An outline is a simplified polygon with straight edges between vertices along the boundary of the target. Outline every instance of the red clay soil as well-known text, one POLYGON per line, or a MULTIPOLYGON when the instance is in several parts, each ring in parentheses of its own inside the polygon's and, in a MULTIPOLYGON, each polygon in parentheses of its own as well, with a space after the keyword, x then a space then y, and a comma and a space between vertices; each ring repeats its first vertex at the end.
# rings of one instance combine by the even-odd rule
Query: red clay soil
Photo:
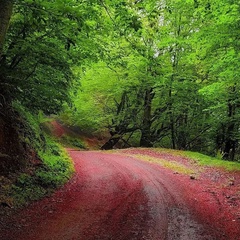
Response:
POLYGON ((203 169, 197 179, 192 179, 186 175, 174 173, 172 170, 128 156, 124 153, 132 154, 139 153, 181 162, 196 168, 198 166, 185 158, 168 154, 157 153, 151 150, 129 150, 121 151, 116 154, 111 154, 107 152, 89 151, 77 151, 68 149, 69 153, 75 164, 76 172, 72 180, 50 197, 34 203, 25 209, 20 210, 13 216, 6 216, 1 219, 0 230, 0 240, 51 240, 68 240, 72 239, 87 240, 210 240, 240 240, 240 173, 232 174, 210 168, 203 169))
POLYGON ((53 136, 60 138, 61 137, 65 134, 66 134, 66 129, 63 127, 64 126, 58 123, 60 122, 54 121, 51 122, 52 128, 53 129, 52 132, 53 136))

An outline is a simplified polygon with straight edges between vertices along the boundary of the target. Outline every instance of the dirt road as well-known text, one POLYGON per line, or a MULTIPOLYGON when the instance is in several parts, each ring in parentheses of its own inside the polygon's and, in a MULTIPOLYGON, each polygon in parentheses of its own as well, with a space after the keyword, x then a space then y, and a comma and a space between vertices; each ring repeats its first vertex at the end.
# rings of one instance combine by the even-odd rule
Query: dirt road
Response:
POLYGON ((15 239, 20 240, 51 240, 68 240, 72 239, 87 240, 186 240, 219 240, 223 239, 234 240, 240 240, 240 220, 231 215, 228 206, 223 207, 215 194, 209 194, 209 189, 198 180, 191 178, 187 175, 183 175, 163 167, 136 159, 125 154, 114 154, 96 151, 79 151, 69 150, 69 154, 74 160, 76 171, 74 178, 65 186, 54 194, 53 196, 32 204, 28 209, 22 210, 2 226, 0 239, 7 240, 15 239))

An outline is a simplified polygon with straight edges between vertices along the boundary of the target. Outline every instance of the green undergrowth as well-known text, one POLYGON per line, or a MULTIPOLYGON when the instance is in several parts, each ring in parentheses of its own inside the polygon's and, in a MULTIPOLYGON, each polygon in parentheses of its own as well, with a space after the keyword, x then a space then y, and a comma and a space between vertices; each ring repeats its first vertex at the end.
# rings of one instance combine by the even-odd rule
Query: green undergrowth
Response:
POLYGON ((133 154, 126 154, 129 156, 145 161, 158 164, 159 165, 165 168, 171 169, 172 171, 183 174, 190 175, 195 174, 195 171, 192 169, 188 167, 183 164, 179 163, 175 161, 171 161, 164 159, 150 156, 146 155, 138 154, 131 155, 133 154))
POLYGON ((240 171, 240 163, 238 162, 229 161, 220 159, 215 157, 208 156, 197 152, 187 151, 176 150, 168 149, 162 149, 156 148, 158 149, 154 149, 154 151, 168 153, 174 155, 186 157, 194 161, 200 165, 201 166, 205 166, 222 168, 229 171, 240 171))
POLYGON ((11 173, 7 176, 0 176, 1 183, 0 194, 0 202, 2 206, 14 207, 20 207, 25 205, 32 201, 40 199, 44 196, 48 195, 68 181, 72 175, 74 171, 73 163, 67 154, 66 150, 41 128, 41 121, 44 120, 42 114, 36 115, 31 114, 18 103, 15 103, 14 108, 18 112, 22 119, 22 122, 20 138, 25 145, 28 160, 28 164, 20 169, 16 172, 11 173))
MULTIPOLYGON (((81 137, 71 130, 67 129, 69 130, 64 134, 63 135, 58 137, 54 137, 54 140, 59 143, 65 147, 80 149, 87 149, 86 143, 84 141, 81 137)), ((56 119, 52 118, 48 118, 48 120, 43 122, 41 124, 45 132, 49 135, 53 136, 54 134, 54 128, 51 122, 56 119)), ((64 127, 64 124, 63 125, 64 127)))
POLYGON ((19 207, 28 203, 32 201, 37 200, 43 197, 43 196, 51 194, 53 191, 63 185, 71 176, 74 170, 72 162, 69 158, 66 152, 60 145, 56 143, 51 139, 47 137, 46 142, 47 146, 46 149, 38 152, 39 156, 42 161, 41 165, 34 169, 20 174, 14 184, 13 183, 9 192, 13 200, 13 205, 19 207))
MULTIPOLYGON (((240 163, 238 162, 228 161, 224 160, 214 157, 209 156, 196 152, 177 150, 161 148, 138 148, 141 150, 153 151, 154 152, 168 154, 173 156, 173 159, 171 160, 155 157, 150 156, 146 154, 138 154, 129 152, 125 153, 127 156, 134 157, 141 160, 147 161, 152 163, 156 163, 163 167, 168 168, 174 171, 179 173, 191 175, 193 174, 197 174, 194 169, 195 169, 180 163, 176 161, 174 161, 174 156, 179 156, 184 157, 189 159, 189 162, 193 162, 201 167, 207 166, 210 167, 215 167, 223 169, 229 171, 240 171, 240 163)), ((124 153, 120 150, 113 150, 107 152, 111 153, 123 154, 124 153)), ((200 167, 198 171, 201 171, 200 167)))
POLYGON ((74 170, 73 164, 71 160, 62 146, 58 144, 50 138, 48 136, 46 140, 47 148, 44 150, 39 151, 39 156, 41 160, 42 158, 43 164, 43 165, 37 169, 36 174, 38 181, 42 186, 51 187, 55 188, 60 186, 66 182, 72 174, 74 170))
POLYGON ((223 160, 213 157, 208 156, 197 152, 184 151, 180 153, 183 156, 194 160, 199 164, 203 166, 211 166, 215 167, 222 168, 229 171, 240 171, 240 163, 238 162, 229 161, 223 160))
POLYGON ((73 137, 66 135, 64 135, 60 137, 58 141, 63 145, 66 147, 76 148, 81 149, 87 149, 86 145, 83 140, 79 139, 80 138, 73 137))

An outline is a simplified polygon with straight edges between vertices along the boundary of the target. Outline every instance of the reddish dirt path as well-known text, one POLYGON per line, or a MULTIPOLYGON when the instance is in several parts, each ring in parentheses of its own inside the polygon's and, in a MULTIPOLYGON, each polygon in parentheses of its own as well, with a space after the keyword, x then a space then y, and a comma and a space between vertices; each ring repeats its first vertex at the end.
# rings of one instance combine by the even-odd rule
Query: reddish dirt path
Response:
MULTIPOLYGON (((68 240, 72 239, 87 240, 184 240, 240 240, 240 220, 231 214, 229 205, 222 205, 219 201, 217 189, 212 195, 210 181, 192 180, 187 176, 180 174, 175 174, 169 169, 135 159, 120 153, 116 154, 109 154, 105 152, 77 151, 69 150, 69 154, 74 160, 76 171, 74 178, 54 195, 33 204, 26 209, 20 211, 13 217, 4 219, 0 225, 1 240, 34 240, 68 240)), ((174 157, 166 153, 165 158, 174 157)), ((179 161, 183 162, 187 160, 179 157, 179 161)), ((146 152, 148 156, 152 152, 146 152)))

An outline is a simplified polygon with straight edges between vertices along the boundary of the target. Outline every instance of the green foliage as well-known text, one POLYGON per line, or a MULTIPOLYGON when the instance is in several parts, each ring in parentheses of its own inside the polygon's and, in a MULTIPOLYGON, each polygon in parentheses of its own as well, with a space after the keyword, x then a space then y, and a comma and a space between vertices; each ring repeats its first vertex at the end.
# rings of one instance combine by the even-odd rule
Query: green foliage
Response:
POLYGON ((2 76, 0 87, 1 91, 5 97, 19 101, 33 111, 37 112, 41 109, 45 113, 55 113, 60 110, 64 102, 69 102, 69 89, 72 85, 74 81, 74 75, 72 71, 72 67, 89 60, 96 60, 102 48, 97 39, 100 32, 103 34, 102 25, 101 10, 96 1, 86 2, 79 4, 79 1, 44 1, 40 0, 34 1, 27 1, 17 0, 15 4, 10 26, 3 52, 3 56, 0 60, 0 69, 2 76))
POLYGON ((23 120, 23 126, 18 126, 18 131, 22 137, 21 142, 26 143, 29 148, 33 148, 37 151, 45 148, 46 144, 46 142, 45 135, 40 126, 40 124, 41 114, 37 115, 37 116, 30 113, 30 111, 23 106, 19 101, 16 101, 12 103, 13 108, 19 113, 19 115, 23 120))
POLYGON ((81 149, 86 149, 86 147, 84 141, 81 140, 81 139, 65 135, 63 135, 59 140, 62 145, 69 147, 73 147, 81 149))
MULTIPOLYGON (((215 1, 201 0, 195 1, 169 0, 163 1, 94 1, 61 0, 47 1, 43 0, 31 1, 17 0, 0 63, 1 78, 0 88, 4 98, 16 99, 36 113, 41 110, 45 113, 59 112, 62 106, 61 119, 68 124, 78 126, 85 132, 109 132, 111 136, 117 136, 126 141, 133 141, 134 145, 151 146, 162 146, 203 152, 213 156, 220 152, 224 159, 239 160, 240 152, 239 142, 240 138, 239 128, 240 106, 239 91, 240 87, 239 42, 239 21, 240 9, 237 0, 215 1)), ((32 138, 26 137, 23 141, 29 144, 32 138)), ((43 136, 35 130, 38 140, 43 136)), ((72 140, 71 144, 82 145, 72 140)), ((39 147, 40 141, 33 143, 39 147)))
POLYGON ((167 153, 173 155, 186 157, 192 160, 201 166, 214 167, 221 168, 225 170, 232 171, 240 171, 240 163, 238 162, 224 161, 220 159, 222 158, 213 157, 203 154, 197 152, 189 151, 176 150, 163 148, 155 148, 154 151, 163 153, 167 153))
POLYGON ((106 21, 110 30, 109 36, 103 36, 106 43, 103 60, 86 68, 74 68, 80 74, 82 84, 72 97, 74 105, 66 109, 62 116, 69 122, 93 132, 99 129, 107 128, 111 134, 127 139, 130 130, 139 131, 138 140, 141 144, 171 147, 179 149, 189 149, 213 155, 221 151, 223 158, 234 160, 239 158, 239 87, 239 23, 239 5, 234 1, 226 1, 222 4, 218 1, 177 1, 167 0, 163 5, 157 1, 131 2, 132 1, 111 2, 107 1, 104 6, 106 13, 106 21))
POLYGON ((205 166, 216 167, 222 168, 231 171, 240 171, 240 164, 237 162, 224 161, 220 159, 213 157, 208 156, 197 152, 193 152, 188 151, 184 152, 181 152, 180 154, 187 157, 192 159, 196 161, 201 165, 205 166))
POLYGON ((11 198, 13 202, 11 203, 15 206, 19 207, 28 203, 31 201, 34 201, 39 199, 48 193, 47 189, 38 184, 35 179, 34 180, 32 176, 22 173, 18 178, 15 184, 13 184, 9 190, 9 198, 11 198))
POLYGON ((5 192, 9 199, 12 199, 12 204, 15 206, 21 206, 31 201, 36 200, 54 191, 58 187, 64 184, 72 175, 74 170, 72 162, 64 149, 49 136, 44 133, 40 127, 40 120, 45 120, 41 113, 37 116, 33 115, 18 102, 14 102, 13 105, 15 110, 17 110, 23 120, 23 126, 19 126, 20 129, 17 131, 22 131, 24 138, 21 140, 27 145, 26 149, 37 152, 32 161, 40 161, 39 166, 35 167, 30 164, 20 175, 13 178, 14 180, 8 187, 5 192))
POLYGON ((52 140, 48 137, 46 143, 48 147, 47 151, 43 151, 39 152, 39 156, 43 161, 43 166, 39 168, 36 172, 36 178, 37 180, 42 186, 55 188, 60 186, 66 182, 72 174, 73 172, 73 166, 70 159, 69 158, 64 150, 52 140))
POLYGON ((48 137, 47 141, 48 147, 44 152, 39 152, 39 157, 43 160, 43 165, 34 170, 33 168, 28 174, 28 172, 20 174, 15 182, 8 191, 9 198, 13 199, 13 205, 18 207, 26 204, 32 201, 37 200, 42 197, 53 192, 57 188, 64 184, 71 176, 74 170, 73 165, 66 153, 65 150, 48 137))
POLYGON ((88 132, 93 132, 103 128, 107 126, 114 111, 113 109, 115 106, 114 99, 119 99, 123 87, 121 82, 119 82, 118 74, 112 70, 104 63, 101 62, 83 72, 80 72, 81 76, 81 85, 78 90, 72 97, 73 106, 69 109, 67 105, 64 112, 60 115, 62 120, 67 119, 68 123, 72 125, 76 125, 88 132))

